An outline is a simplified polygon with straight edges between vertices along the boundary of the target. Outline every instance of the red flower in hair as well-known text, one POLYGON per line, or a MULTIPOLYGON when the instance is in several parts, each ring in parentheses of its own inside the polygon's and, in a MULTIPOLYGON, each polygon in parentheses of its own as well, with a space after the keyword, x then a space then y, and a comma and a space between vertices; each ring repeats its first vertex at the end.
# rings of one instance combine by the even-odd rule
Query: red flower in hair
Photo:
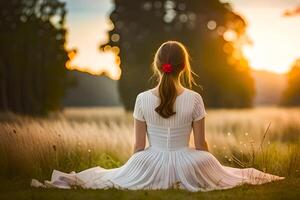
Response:
POLYGON ((167 63, 166 63, 162 65, 162 70, 166 73, 171 73, 173 70, 173 68, 171 64, 167 63))

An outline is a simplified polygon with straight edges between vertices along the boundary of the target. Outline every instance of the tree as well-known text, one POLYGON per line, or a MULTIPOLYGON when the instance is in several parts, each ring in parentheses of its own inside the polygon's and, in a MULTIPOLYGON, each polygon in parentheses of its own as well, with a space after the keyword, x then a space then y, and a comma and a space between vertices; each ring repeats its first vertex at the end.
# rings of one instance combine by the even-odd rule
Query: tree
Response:
POLYGON ((287 87, 283 93, 281 104, 287 106, 300 106, 300 59, 297 59, 294 64, 290 71, 288 72, 287 76, 288 82, 287 87))
POLYGON ((66 11, 65 4, 57 0, 13 0, 9 1, 0 1, 0 14, 1 18, 0 27, 0 85, 0 110, 9 110, 15 112, 29 114, 44 114, 51 110, 61 109, 60 101, 68 85, 67 72, 64 64, 69 60, 68 53, 64 48, 66 31, 64 25, 66 11))
POLYGON ((115 0, 115 8, 110 15, 110 19, 114 25, 114 29, 109 32, 109 41, 100 47, 105 51, 109 51, 114 48, 120 48, 120 52, 116 60, 121 62, 122 73, 119 82, 119 92, 126 109, 133 109, 134 101, 137 94, 141 91, 154 86, 155 82, 147 82, 152 75, 150 67, 155 51, 161 43, 170 40, 177 40, 182 42, 187 46, 192 58, 192 64, 193 70, 201 77, 196 81, 205 88, 203 91, 197 87, 191 88, 203 95, 206 105, 213 107, 246 107, 251 106, 254 94, 254 85, 252 77, 250 75, 250 69, 246 60, 243 56, 240 50, 240 44, 245 38, 245 33, 246 23, 240 16, 233 12, 229 4, 225 3, 221 3, 217 0, 205 1, 181 0, 141 0, 137 1, 133 0, 124 1, 120 0, 115 0))

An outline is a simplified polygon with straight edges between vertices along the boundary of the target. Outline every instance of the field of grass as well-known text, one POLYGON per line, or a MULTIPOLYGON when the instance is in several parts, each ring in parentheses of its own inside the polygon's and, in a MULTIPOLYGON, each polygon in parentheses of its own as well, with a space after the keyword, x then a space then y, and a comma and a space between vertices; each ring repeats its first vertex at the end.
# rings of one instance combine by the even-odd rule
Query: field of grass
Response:
MULTIPOLYGON (((149 197, 149 199, 166 197, 177 199, 187 195, 191 199, 200 197, 214 199, 232 199, 236 195, 237 199, 252 195, 265 195, 265 199, 275 199, 286 193, 290 195, 284 197, 291 199, 300 193, 295 191, 300 185, 300 108, 276 108, 268 107, 262 108, 235 110, 208 110, 206 122, 206 133, 210 151, 225 165, 239 167, 253 167, 274 174, 287 177, 284 181, 258 186, 244 186, 226 191, 217 191, 206 193, 194 194, 183 191, 148 191, 125 192, 112 190, 102 191, 87 191, 79 190, 75 192, 65 191, 31 189, 29 183, 31 178, 36 178, 41 180, 49 179, 53 169, 58 169, 66 172, 82 170, 99 165, 105 168, 117 167, 125 163, 132 153, 134 138, 132 113, 125 113, 122 108, 70 108, 59 114, 55 113, 46 118, 35 118, 15 115, 10 113, 0 114, 0 177, 1 195, 7 198, 11 195, 22 196, 26 199, 51 199, 50 197, 59 193, 61 199, 92 199, 102 195, 103 199, 113 194, 118 198, 127 196, 139 199, 149 197), (283 188, 290 188, 290 191, 283 192, 283 188)), ((193 146, 193 138, 191 137, 190 145, 193 146)))

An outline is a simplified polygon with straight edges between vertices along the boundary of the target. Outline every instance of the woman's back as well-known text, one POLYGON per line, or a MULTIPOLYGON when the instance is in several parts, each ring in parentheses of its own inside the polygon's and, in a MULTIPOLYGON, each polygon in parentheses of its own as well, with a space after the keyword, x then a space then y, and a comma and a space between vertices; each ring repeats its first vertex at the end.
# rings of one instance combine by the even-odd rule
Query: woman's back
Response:
POLYGON ((175 111, 177 113, 168 118, 164 118, 157 113, 155 109, 160 102, 160 98, 157 96, 150 90, 145 91, 139 94, 137 97, 133 114, 135 118, 141 121, 145 121, 147 125, 147 134, 149 142, 150 147, 155 149, 169 151, 178 150, 184 148, 188 148, 189 141, 192 128, 192 121, 201 120, 206 114, 202 98, 199 94, 189 89, 185 88, 176 98, 174 105, 175 111))
POLYGON ((138 94, 136 100, 133 115, 133 117, 141 121, 145 121, 147 125, 153 125, 168 128, 180 127, 180 126, 193 123, 191 121, 196 121, 202 119, 206 114, 202 98, 200 94, 194 91, 187 88, 184 88, 183 92, 179 94, 176 98, 174 105, 175 114, 168 118, 164 118, 157 113, 154 109, 160 104, 160 98, 154 94, 151 90, 147 90, 138 94))

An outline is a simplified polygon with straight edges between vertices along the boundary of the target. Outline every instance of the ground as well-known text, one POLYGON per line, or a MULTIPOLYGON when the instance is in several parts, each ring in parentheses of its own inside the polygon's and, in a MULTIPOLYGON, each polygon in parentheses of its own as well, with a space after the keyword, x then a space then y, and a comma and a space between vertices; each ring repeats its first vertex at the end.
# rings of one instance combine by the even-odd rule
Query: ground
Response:
POLYGON ((1 180, 0 199, 3 200, 21 199, 28 200, 49 200, 53 199, 58 200, 65 200, 70 199, 74 200, 113 199, 173 199, 171 200, 180 199, 207 199, 211 200, 218 199, 216 200, 231 199, 242 199, 257 200, 261 199, 265 200, 272 199, 283 199, 287 200, 292 199, 299 199, 300 195, 300 178, 288 178, 288 179, 271 183, 269 183, 259 186, 255 186, 247 185, 227 190, 207 192, 195 192, 195 193, 182 190, 178 190, 142 191, 123 191, 115 189, 103 190, 93 190, 75 189, 71 190, 49 189, 42 189, 32 188, 29 186, 30 180, 1 180))

